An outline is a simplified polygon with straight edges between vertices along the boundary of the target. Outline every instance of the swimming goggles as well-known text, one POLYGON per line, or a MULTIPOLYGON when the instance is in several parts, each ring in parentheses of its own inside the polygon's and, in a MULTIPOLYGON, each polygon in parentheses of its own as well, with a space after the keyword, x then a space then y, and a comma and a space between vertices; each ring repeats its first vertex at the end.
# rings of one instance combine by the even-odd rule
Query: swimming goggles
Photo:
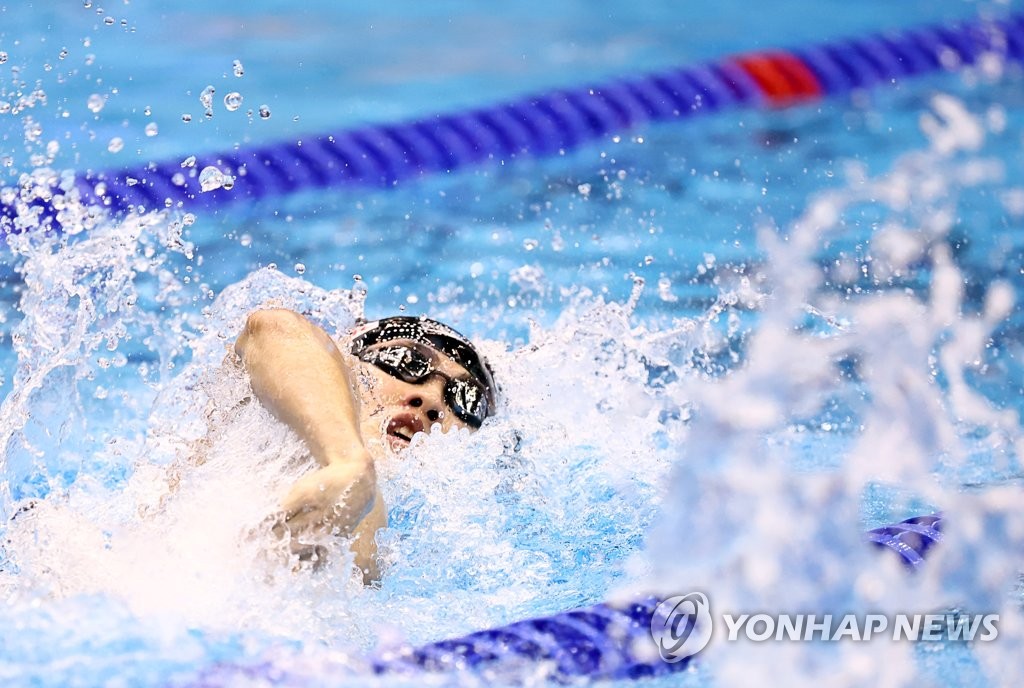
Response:
POLYGON ((427 355, 410 345, 397 343, 365 349, 357 354, 359 359, 376 367, 391 376, 404 382, 416 385, 425 383, 431 376, 439 376, 445 380, 444 391, 444 401, 457 418, 473 428, 479 428, 488 414, 488 405, 487 394, 483 386, 471 377, 465 378, 455 378, 435 368, 427 355))

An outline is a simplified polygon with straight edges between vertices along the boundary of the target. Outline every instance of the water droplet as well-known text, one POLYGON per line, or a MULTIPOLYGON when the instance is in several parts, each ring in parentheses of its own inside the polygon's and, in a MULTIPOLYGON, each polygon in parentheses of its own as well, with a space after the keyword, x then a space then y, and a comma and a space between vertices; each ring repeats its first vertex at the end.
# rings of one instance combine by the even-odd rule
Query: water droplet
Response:
POLYGON ((243 101, 243 96, 237 92, 231 92, 224 96, 224 105, 227 110, 232 112, 238 110, 243 101))
POLYGON ((221 186, 224 190, 229 190, 233 188, 235 182, 234 177, 229 175, 225 175, 223 180, 221 186))
POLYGON ((90 111, 94 113, 97 113, 101 111, 105 105, 105 101, 104 97, 98 94, 91 94, 87 101, 87 106, 90 111))
POLYGON ((114 25, 115 23, 115 19, 111 17, 107 16, 109 17, 105 17, 103 21, 105 25, 110 26, 114 25))
POLYGON ((181 117, 183 122, 188 123, 192 121, 192 115, 188 113, 183 113, 181 117))
POLYGON ((196 157, 193 155, 186 158, 180 165, 183 168, 193 168, 196 163, 196 157))
POLYGON ((176 186, 185 186, 186 182, 186 178, 185 175, 179 172, 176 172, 171 179, 172 184, 176 186))
POLYGON ((90 53, 86 55, 85 60, 85 64, 86 66, 90 66, 94 63, 95 59, 95 55, 90 53))
POLYGON ((303 263, 299 262, 294 265, 295 272, 299 275, 303 275, 306 271, 306 267, 303 263))
POLYGON ((131 187, 136 185, 140 182, 137 179, 129 176, 130 177, 126 177, 125 181, 127 186, 131 187))
POLYGON ((536 249, 539 245, 539 241, 535 239, 528 238, 523 240, 523 247, 528 251, 532 251, 536 249))
POLYGON ((267 105, 260 105, 258 111, 260 118, 265 120, 271 118, 271 111, 267 105))
POLYGON ((117 153, 121 151, 124 147, 124 142, 122 138, 118 137, 113 137, 109 142, 107 148, 109 152, 113 153, 117 153))
POLYGON ((152 122, 147 124, 145 128, 145 133, 147 137, 155 137, 158 133, 158 125, 152 122))
POLYGON ((240 78, 244 75, 244 69, 243 65, 241 61, 237 59, 233 61, 232 68, 234 76, 240 78))
POLYGON ((181 221, 184 226, 190 226, 194 224, 196 220, 196 216, 192 213, 185 213, 181 221))
POLYGON ((215 93, 215 88, 211 85, 209 85, 204 88, 199 97, 199 101, 205 110, 211 109, 213 104, 213 97, 215 93))
POLYGON ((592 189, 592 185, 588 183, 580 183, 577 188, 578 192, 584 197, 588 197, 592 189))
POLYGON ((145 106, 143 113, 145 117, 146 115, 147 117, 152 115, 152 109, 149 105, 145 106))
POLYGON ((66 47, 61 49, 57 57, 61 60, 65 59, 68 55, 69 53, 67 48, 66 47))
POLYGON ((7 52, 5 51, 0 51, 0 64, 3 64, 7 62, 9 57, 7 52))
POLYGON ((90 0, 83 0, 83 7, 86 9, 90 9, 92 6, 92 1, 90 0))
POLYGON ((251 235, 247 233, 241 235, 239 242, 242 247, 250 247, 252 243, 253 239, 251 235))
POLYGON ((200 186, 203 192, 211 191, 222 187, 225 180, 225 175, 216 166, 206 166, 200 173, 199 178, 200 186))

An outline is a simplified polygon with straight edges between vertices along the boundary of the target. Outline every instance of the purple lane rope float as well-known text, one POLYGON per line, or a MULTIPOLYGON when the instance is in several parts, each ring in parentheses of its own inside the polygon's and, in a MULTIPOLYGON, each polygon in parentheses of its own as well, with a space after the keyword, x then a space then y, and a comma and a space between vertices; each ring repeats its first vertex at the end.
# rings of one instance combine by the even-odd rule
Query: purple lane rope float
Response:
MULTIPOLYGON (((160 209, 167 207, 208 208, 309 190, 353 186, 388 188, 426 174, 449 173, 488 161, 552 155, 645 123, 685 119, 738 107, 788 107, 935 72, 948 71, 977 63, 982 56, 994 55, 1007 62, 1024 62, 1024 13, 997 19, 974 19, 944 26, 936 25, 828 42, 797 49, 752 52, 691 66, 596 85, 556 90, 468 111, 433 115, 407 122, 370 126, 227 152, 197 156, 195 167, 183 169, 179 161, 156 162, 125 170, 90 172, 77 176, 72 184, 86 205, 100 205, 115 213, 160 209), (202 188, 199 171, 211 167, 233 181, 232 188, 202 188)), ((0 231, 21 231, 17 218, 33 211, 61 221, 58 205, 37 199, 0 204, 0 231)), ((71 187, 66 183, 54 193, 66 193, 71 187)))

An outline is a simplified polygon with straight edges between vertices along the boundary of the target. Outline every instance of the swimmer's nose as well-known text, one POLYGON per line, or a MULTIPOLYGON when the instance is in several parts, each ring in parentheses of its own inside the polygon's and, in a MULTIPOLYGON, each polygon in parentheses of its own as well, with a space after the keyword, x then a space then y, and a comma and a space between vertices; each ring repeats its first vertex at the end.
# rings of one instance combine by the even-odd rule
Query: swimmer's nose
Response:
POLYGON ((430 424, 436 423, 442 418, 443 414, 442 410, 426 403, 422 396, 417 395, 413 395, 406 401, 407 405, 420 410, 420 413, 424 415, 430 424))

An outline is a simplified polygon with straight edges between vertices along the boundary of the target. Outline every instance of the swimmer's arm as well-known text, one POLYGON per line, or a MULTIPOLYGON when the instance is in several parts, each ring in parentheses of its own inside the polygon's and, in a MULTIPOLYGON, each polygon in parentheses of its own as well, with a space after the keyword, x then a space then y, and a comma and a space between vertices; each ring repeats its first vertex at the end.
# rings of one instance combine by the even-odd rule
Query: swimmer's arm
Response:
POLYGON ((349 370, 341 353, 328 334, 299 314, 288 310, 275 309, 257 311, 249 315, 244 330, 235 342, 235 352, 241 359, 249 375, 253 391, 262 404, 303 439, 313 456, 322 467, 299 480, 284 501, 286 524, 293 529, 326 523, 346 535, 355 533, 363 544, 356 543, 357 564, 365 571, 372 562, 372 534, 385 524, 385 512, 378 490, 373 460, 364 443, 359 430, 357 401, 352 390, 349 370))

